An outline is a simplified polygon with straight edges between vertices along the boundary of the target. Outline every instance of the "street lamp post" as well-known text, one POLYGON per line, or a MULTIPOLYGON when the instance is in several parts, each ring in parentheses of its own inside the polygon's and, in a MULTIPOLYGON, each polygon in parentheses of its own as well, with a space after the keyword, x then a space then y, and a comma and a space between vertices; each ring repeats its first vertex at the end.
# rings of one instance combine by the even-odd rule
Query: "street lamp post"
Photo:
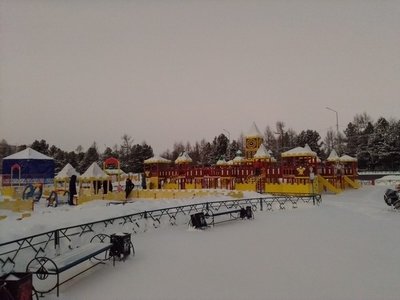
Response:
POLYGON ((335 110, 329 107, 327 107, 325 108, 331 111, 335 112, 336 116, 336 136, 337 140, 336 143, 337 145, 336 144, 337 152, 339 149, 338 150, 339 138, 339 131, 338 116, 338 112, 335 110))

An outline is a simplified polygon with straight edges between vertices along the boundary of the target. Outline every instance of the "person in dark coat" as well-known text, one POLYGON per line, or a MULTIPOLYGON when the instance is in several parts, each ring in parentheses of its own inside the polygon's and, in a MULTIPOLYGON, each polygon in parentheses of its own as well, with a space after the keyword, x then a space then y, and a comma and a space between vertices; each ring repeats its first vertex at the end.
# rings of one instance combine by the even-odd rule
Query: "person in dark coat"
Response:
POLYGON ((98 194, 100 189, 101 189, 102 185, 102 181, 98 180, 97 181, 93 181, 93 189, 95 194, 98 194))
POLYGON ((108 192, 108 181, 106 180, 104 180, 102 186, 103 184, 103 194, 107 194, 108 192))
POLYGON ((73 200, 75 195, 77 195, 76 180, 77 179, 76 175, 72 175, 69 182, 69 205, 74 205, 74 201, 73 200))
POLYGON ((107 194, 108 192, 112 192, 113 189, 112 182, 111 180, 104 180, 102 184, 103 188, 103 194, 107 194))
POLYGON ((133 189, 134 187, 134 185, 130 178, 129 177, 126 179, 125 188, 126 199, 128 199, 129 195, 133 189))

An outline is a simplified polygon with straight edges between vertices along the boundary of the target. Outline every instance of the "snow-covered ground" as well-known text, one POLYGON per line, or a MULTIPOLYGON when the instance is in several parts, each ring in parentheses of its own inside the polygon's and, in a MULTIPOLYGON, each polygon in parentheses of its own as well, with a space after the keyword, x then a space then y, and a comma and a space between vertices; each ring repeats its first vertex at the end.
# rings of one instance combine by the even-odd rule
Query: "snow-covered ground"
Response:
MULTIPOLYGON (((388 186, 368 186, 357 190, 348 190, 338 195, 323 195, 321 206, 303 205, 295 209, 255 212, 255 219, 228 222, 203 230, 194 230, 185 225, 169 226, 133 235, 136 255, 123 262, 117 262, 114 268, 111 263, 97 267, 62 286, 59 298, 52 292, 43 299, 86 299, 243 299, 400 299, 400 261, 399 257, 400 241, 400 213, 387 206, 382 197, 388 186)), ((107 206, 101 201, 78 207, 38 208, 30 218, 18 222, 12 214, 5 220, 0 222, 0 233, 1 241, 34 232, 46 231, 50 226, 89 221, 96 217, 110 217, 125 213, 178 205, 197 200, 186 200, 139 201, 127 205, 107 206)))

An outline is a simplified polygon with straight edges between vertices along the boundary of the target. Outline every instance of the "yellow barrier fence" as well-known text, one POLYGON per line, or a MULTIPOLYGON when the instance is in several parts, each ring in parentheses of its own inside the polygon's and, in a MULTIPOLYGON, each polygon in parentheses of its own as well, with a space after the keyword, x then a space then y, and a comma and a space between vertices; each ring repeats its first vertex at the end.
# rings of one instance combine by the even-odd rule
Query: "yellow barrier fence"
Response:
POLYGON ((7 199, 3 199, 3 201, 0 201, 0 209, 9 210, 16 212, 33 211, 33 208, 34 204, 33 200, 27 200, 13 199, 9 199, 5 198, 7 199))
POLYGON ((265 184, 265 189, 266 193, 279 193, 298 194, 296 193, 302 194, 307 193, 311 193, 313 192, 313 188, 311 183, 309 184, 296 184, 282 183, 280 184, 276 183, 276 184, 272 183, 269 183, 265 184))

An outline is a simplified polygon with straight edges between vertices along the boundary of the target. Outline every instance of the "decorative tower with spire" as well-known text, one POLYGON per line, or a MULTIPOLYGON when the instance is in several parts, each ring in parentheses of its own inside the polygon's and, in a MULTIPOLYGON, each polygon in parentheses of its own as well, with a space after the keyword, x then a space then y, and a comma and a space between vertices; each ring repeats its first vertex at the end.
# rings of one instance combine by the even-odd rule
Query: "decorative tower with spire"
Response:
POLYGON ((244 142, 245 148, 245 158, 248 160, 254 159, 253 158, 260 146, 263 142, 263 137, 254 121, 248 132, 245 136, 245 144, 244 142))

